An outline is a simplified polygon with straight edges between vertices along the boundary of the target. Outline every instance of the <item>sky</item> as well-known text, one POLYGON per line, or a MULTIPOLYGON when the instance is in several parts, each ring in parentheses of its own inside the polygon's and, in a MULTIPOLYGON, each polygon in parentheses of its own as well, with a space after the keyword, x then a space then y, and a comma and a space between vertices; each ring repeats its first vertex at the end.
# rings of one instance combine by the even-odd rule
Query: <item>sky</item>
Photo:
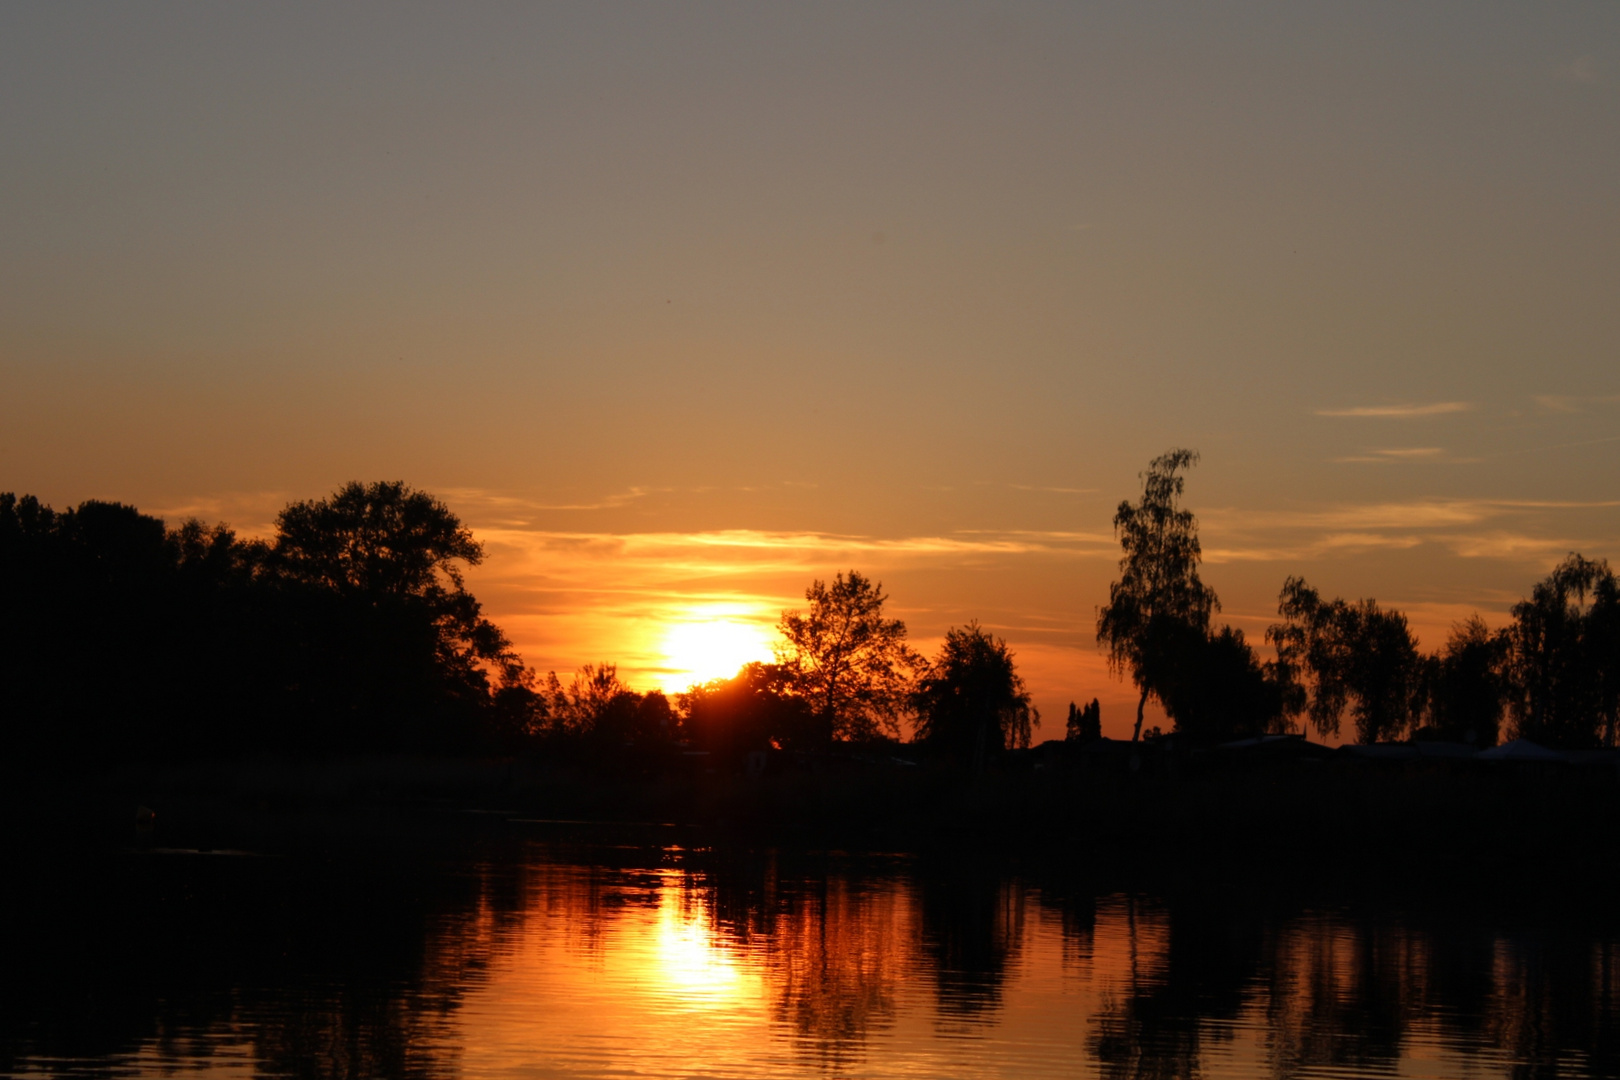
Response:
POLYGON ((1135 695, 1107 672, 1092 631, 1118 556, 1110 519, 1152 457, 1175 445, 1201 451, 1187 488, 1224 618, 1260 642, 1286 576, 1405 610, 1427 649, 1474 610, 1495 624, 1566 551, 1620 560, 1620 5, 1332 4, 79 5, 10 3, 0 9, 0 486, 63 506, 98 497, 263 534, 287 501, 321 497, 348 480, 399 479, 444 498, 488 547, 471 587, 539 670, 613 661, 635 686, 673 689, 769 650, 772 624, 812 580, 853 568, 880 579, 919 648, 975 617, 1009 642, 1054 737, 1070 700, 1102 699, 1105 733, 1126 732, 1135 695))

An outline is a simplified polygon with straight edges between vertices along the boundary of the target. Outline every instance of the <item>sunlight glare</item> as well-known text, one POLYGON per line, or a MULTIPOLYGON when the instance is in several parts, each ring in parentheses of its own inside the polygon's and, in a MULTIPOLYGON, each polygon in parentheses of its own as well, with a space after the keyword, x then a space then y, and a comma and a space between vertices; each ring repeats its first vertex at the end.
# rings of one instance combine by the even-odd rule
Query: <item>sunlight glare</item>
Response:
POLYGON ((690 610, 669 624, 664 634, 661 649, 667 669, 677 676, 676 684, 692 684, 733 676, 745 663, 770 660, 772 653, 772 632, 737 607, 712 607, 690 610))
POLYGON ((734 1003, 740 992, 740 972, 736 963, 726 950, 717 947, 711 931, 700 917, 679 911, 674 898, 675 890, 667 890, 659 914, 656 943, 658 970, 664 991, 677 997, 687 1006, 723 1006, 734 1003))

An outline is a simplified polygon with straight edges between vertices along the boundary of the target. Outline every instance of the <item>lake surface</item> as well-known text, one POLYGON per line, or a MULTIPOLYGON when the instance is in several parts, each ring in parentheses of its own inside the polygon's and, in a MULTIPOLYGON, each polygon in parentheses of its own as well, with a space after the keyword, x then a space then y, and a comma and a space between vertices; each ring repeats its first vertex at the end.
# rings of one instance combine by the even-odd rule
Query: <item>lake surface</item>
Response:
POLYGON ((6 884, 0 1070, 10 1075, 616 1077, 1362 1077, 1614 1076, 1620 1064, 1620 935, 1603 897, 1567 903, 1475 886, 1443 891, 1280 885, 1196 870, 1167 877, 1092 874, 1071 859, 1015 866, 984 857, 851 855, 709 848, 690 835, 602 842, 519 825, 420 850, 401 842, 271 856, 144 847, 96 859, 22 865, 6 884))

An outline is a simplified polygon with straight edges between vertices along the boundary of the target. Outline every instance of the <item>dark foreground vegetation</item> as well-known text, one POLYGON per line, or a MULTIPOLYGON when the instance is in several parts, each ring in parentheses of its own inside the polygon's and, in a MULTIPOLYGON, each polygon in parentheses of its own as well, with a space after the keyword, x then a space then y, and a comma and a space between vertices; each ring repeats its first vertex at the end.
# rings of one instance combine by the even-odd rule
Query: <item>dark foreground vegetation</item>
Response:
POLYGON ((630 689, 610 664, 590 665, 567 681, 528 669, 466 588, 462 570, 482 560, 480 544, 443 503, 399 483, 351 484, 326 499, 288 505, 267 541, 191 521, 174 528, 129 506, 92 501, 59 513, 29 497, 0 496, 0 738, 14 812, 50 804, 57 819, 107 823, 112 798, 126 833, 131 800, 226 814, 228 804, 327 808, 365 803, 514 809, 535 816, 677 823, 826 840, 919 844, 968 835, 1182 847, 1267 835, 1276 843, 1470 848, 1608 821, 1620 784, 1613 752, 1620 701, 1620 588, 1607 564, 1570 555, 1495 632, 1475 617, 1434 654, 1422 655, 1401 614, 1369 600, 1326 599, 1298 577, 1284 583, 1268 661, 1235 628, 1214 626, 1219 599, 1200 579, 1196 518, 1179 504, 1193 453, 1175 450, 1151 463, 1139 501, 1120 504, 1121 572, 1098 616, 1098 641, 1140 694, 1131 741, 1102 739, 1099 705, 1070 706, 1064 739, 1031 746, 1040 721, 1006 643, 975 624, 952 629, 933 659, 913 651, 879 584, 854 571, 808 588, 805 610, 783 613, 777 659, 673 696, 630 689), (1337 734, 1347 721, 1362 745, 1334 753, 1299 733, 1337 734), (1172 728, 1142 730, 1148 701, 1161 703, 1172 728))

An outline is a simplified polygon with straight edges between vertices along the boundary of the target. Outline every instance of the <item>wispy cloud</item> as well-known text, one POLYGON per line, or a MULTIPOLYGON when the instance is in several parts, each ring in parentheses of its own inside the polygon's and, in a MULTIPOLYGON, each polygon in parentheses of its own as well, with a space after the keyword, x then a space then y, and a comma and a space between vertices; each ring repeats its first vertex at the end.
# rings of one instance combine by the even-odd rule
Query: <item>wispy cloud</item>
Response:
POLYGON ((594 511, 621 508, 658 490, 670 490, 633 486, 624 491, 584 501, 551 503, 531 498, 496 493, 480 489, 463 488, 446 490, 445 495, 451 501, 459 504, 476 503, 494 509, 502 509, 513 512, 578 511, 594 511))
POLYGON ((1434 462, 1446 460, 1444 448, 1436 447, 1415 447, 1411 448, 1393 448, 1369 449, 1358 455, 1342 456, 1331 460, 1340 463, 1363 463, 1392 464, 1404 462, 1434 462))
POLYGON ((1056 532, 965 532, 952 535, 889 538, 819 533, 737 529, 690 532, 598 533, 497 528, 478 529, 479 538, 506 551, 509 557, 532 558, 553 566, 579 560, 610 562, 624 576, 648 569, 660 577, 705 577, 809 572, 852 560, 894 566, 999 556, 1078 556, 1112 552, 1113 538, 1107 534, 1056 532))
POLYGON ((1318 409, 1315 415, 1333 417, 1354 417, 1408 419, 1465 412, 1470 411, 1475 407, 1473 403, 1453 401, 1422 404, 1398 404, 1350 407, 1335 409, 1318 409))
POLYGON ((1620 395, 1549 395, 1534 395, 1533 400, 1542 411, 1564 414, 1573 414, 1583 412, 1590 406, 1620 402, 1620 395))
POLYGON ((1199 514, 1205 526, 1205 556, 1210 563, 1320 559, 1380 549, 1409 549, 1425 543, 1440 545, 1458 557, 1547 561, 1572 550, 1594 545, 1591 536, 1584 541, 1554 524, 1549 515, 1620 509, 1620 500, 1427 499, 1414 501, 1340 505, 1284 511, 1247 511, 1225 508, 1199 514))
POLYGON ((1223 544, 1218 542, 1208 543, 1204 546, 1204 560, 1215 565, 1239 562, 1281 562, 1324 558, 1336 555, 1349 555, 1377 549, 1411 549, 1425 542, 1424 536, 1353 532, 1322 534, 1294 544, 1280 543, 1223 544))
POLYGON ((575 532, 495 526, 475 529, 492 556, 479 575, 528 591, 693 597, 791 595, 813 576, 824 576, 853 566, 877 574, 914 569, 969 568, 995 562, 1040 558, 1068 560, 1118 556, 1114 539, 1110 533, 1049 531, 969 532, 935 536, 885 537, 744 529, 685 532, 575 532))
POLYGON ((280 491, 238 492, 190 498, 170 505, 143 507, 143 512, 162 518, 171 526, 195 518, 211 524, 216 522, 228 524, 241 536, 266 536, 274 532, 274 522, 279 513, 292 499, 287 493, 280 491))
POLYGON ((1581 412, 1582 399, 1578 397, 1565 395, 1536 395, 1533 399, 1541 409, 1548 412, 1568 414, 1581 412))
POLYGON ((1087 488, 1052 486, 1046 486, 1022 484, 1010 484, 1014 490, 1062 494, 1094 494, 1099 490, 1095 488, 1087 488))
POLYGON ((1449 536, 1443 540, 1454 554, 1466 558, 1479 558, 1543 562, 1549 562, 1559 559, 1573 551, 1589 547, 1587 543, 1573 537, 1556 535, 1548 536, 1501 529, 1449 536))

